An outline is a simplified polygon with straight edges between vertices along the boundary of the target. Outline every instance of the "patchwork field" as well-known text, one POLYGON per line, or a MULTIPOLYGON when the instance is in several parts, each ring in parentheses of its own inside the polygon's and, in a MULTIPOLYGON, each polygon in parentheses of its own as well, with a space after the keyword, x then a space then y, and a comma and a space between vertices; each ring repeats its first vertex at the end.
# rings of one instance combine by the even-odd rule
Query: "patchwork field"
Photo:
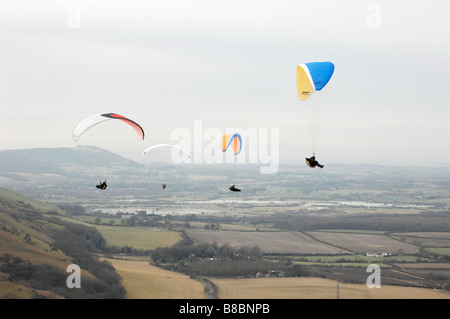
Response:
POLYGON ((164 270, 160 268, 150 265, 148 261, 123 260, 115 259, 107 259, 114 266, 116 270, 123 279, 122 283, 127 292, 126 299, 206 299, 207 296, 203 286, 200 282, 178 273, 164 270))
MULTIPOLYGON (((210 279, 216 287, 219 299, 337 299, 337 281, 319 278, 295 278, 278 278, 224 279, 210 279)), ((347 284, 339 283, 339 299, 450 299, 450 293, 444 291, 429 289, 382 285, 381 288, 369 288, 363 284, 347 284)))
POLYGON ((314 232, 306 232, 311 236, 323 242, 332 243, 338 246, 356 253, 366 252, 377 253, 396 253, 401 249, 404 253, 411 254, 418 252, 418 247, 412 244, 399 241, 384 235, 370 234, 347 233, 337 232, 328 232, 316 231, 314 232))
MULTIPOLYGON (((303 277, 279 278, 273 278, 254 278, 234 279, 208 278, 215 286, 218 299, 337 299, 337 281, 328 279, 303 277)), ((182 274, 169 271, 150 265, 148 261, 108 259, 123 279, 123 285, 127 291, 126 299, 206 299, 207 297, 203 284, 182 274)), ((369 288, 364 284, 355 284, 339 283, 339 299, 450 299, 450 293, 442 290, 419 288, 384 285, 380 288, 369 288)))
POLYGON ((240 247, 244 246, 251 247, 257 246, 261 249, 263 253, 292 254, 336 254, 349 253, 344 249, 336 248, 334 246, 319 242, 308 236, 300 232, 270 232, 220 231, 188 231, 188 234, 198 243, 207 243, 211 244, 215 242, 219 245, 228 245, 234 247, 240 247))

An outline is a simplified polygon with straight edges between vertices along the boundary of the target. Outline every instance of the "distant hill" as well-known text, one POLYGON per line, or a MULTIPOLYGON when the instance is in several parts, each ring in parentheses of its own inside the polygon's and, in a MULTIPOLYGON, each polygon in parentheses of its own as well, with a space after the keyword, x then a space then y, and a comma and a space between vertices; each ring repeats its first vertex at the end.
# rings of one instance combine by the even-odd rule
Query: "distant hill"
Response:
POLYGON ((79 168, 84 168, 95 169, 105 167, 114 169, 125 168, 139 169, 145 167, 141 164, 124 158, 111 152, 92 146, 79 146, 75 148, 41 148, 0 151, 0 173, 18 173, 53 174, 70 175, 79 168))
POLYGON ((26 196, 4 188, 0 188, 0 299, 7 298, 123 298, 126 293, 120 283, 120 278, 110 264, 102 263, 92 256, 96 253, 101 252, 105 242, 102 236, 95 228, 68 222, 58 216, 66 215, 61 208, 26 196), (81 269, 81 288, 68 288, 66 282, 69 275, 66 271, 69 264, 78 264, 81 269))

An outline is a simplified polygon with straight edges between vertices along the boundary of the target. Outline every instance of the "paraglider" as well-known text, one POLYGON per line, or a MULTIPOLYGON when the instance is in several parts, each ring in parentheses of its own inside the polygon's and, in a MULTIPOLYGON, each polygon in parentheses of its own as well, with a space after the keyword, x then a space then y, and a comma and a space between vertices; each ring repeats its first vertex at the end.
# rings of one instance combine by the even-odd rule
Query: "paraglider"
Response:
POLYGON ((236 188, 234 184, 232 184, 229 188, 230 191, 236 192, 240 192, 241 190, 236 188))
POLYGON ((331 78, 334 72, 334 64, 330 62, 311 62, 297 65, 297 86, 299 98, 301 100, 305 100, 309 98, 315 91, 321 91, 327 84, 331 78))
POLYGON ((122 121, 129 125, 138 133, 139 136, 143 141, 144 137, 144 131, 141 126, 132 120, 128 118, 118 114, 112 113, 107 113, 101 114, 94 114, 85 118, 78 123, 75 127, 73 131, 73 137, 74 141, 78 141, 82 134, 92 127, 101 123, 108 120, 117 119, 122 121))
POLYGON ((103 183, 100 179, 100 184, 96 185, 96 188, 103 190, 105 190, 107 188, 106 179, 105 180, 103 183))
POLYGON ((170 147, 175 148, 181 151, 185 154, 190 158, 190 154, 187 151, 176 145, 168 144, 157 144, 150 147, 143 151, 142 156, 143 156, 148 152, 156 148, 163 147, 170 147))
MULTIPOLYGON (((329 62, 311 62, 297 65, 297 87, 299 99, 304 102, 311 97, 315 91, 321 91, 327 84, 333 75, 335 67, 333 63, 329 62)), ((315 99, 314 103, 309 103, 311 115, 311 128, 312 150, 313 155, 310 159, 306 158, 307 165, 311 167, 324 167, 315 160, 315 156, 317 144, 319 124, 319 119, 322 94, 319 94, 318 99, 315 99)))
MULTIPOLYGON (((157 148, 164 147, 168 147, 173 148, 182 152, 189 158, 190 158, 190 154, 187 151, 176 145, 171 144, 167 144, 163 143, 164 144, 157 144, 149 147, 143 151, 142 156, 143 156, 150 151, 157 148)), ((167 184, 161 184, 163 190, 165 190, 167 186, 167 184)))
POLYGON ((221 145, 222 147, 222 151, 225 152, 229 147, 231 145, 233 149, 234 155, 238 155, 240 153, 242 146, 242 139, 240 134, 239 133, 236 133, 232 134, 222 135, 222 141, 221 145))
POLYGON ((309 158, 305 158, 307 165, 312 168, 317 167, 315 166, 322 168, 325 166, 320 164, 319 164, 317 160, 316 161, 315 156, 313 156, 309 158))

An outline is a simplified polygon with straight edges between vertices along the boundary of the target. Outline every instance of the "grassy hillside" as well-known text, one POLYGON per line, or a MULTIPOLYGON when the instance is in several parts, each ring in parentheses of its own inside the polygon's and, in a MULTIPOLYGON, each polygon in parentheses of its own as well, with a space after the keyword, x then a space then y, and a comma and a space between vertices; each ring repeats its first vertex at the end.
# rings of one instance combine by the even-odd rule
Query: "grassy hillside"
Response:
POLYGON ((120 284, 120 278, 110 264, 105 262, 100 262, 93 257, 94 253, 101 251, 104 239, 95 228, 63 221, 56 216, 63 213, 60 208, 25 196, 0 187, 0 298, 120 298, 124 296, 125 290, 120 284), (78 264, 81 269, 82 289, 68 289, 66 282, 69 275, 66 270, 70 264, 78 264))
POLYGON ((70 259, 65 254, 60 251, 52 250, 51 244, 53 240, 49 235, 45 228, 50 227, 59 227, 58 225, 54 225, 40 218, 41 214, 49 213, 53 214, 58 213, 63 214, 62 210, 55 206, 23 195, 4 188, 0 188, 0 255, 9 254, 28 260, 34 264, 41 264, 46 262, 57 265, 62 268, 65 263, 64 260, 70 259))
MULTIPOLYGON (((25 207, 31 208, 40 212, 55 213, 61 215, 65 215, 65 212, 56 206, 27 196, 17 192, 15 192, 6 188, 0 187, 0 201, 4 207, 4 209, 8 208, 11 211, 21 214, 21 209, 25 207)), ((23 211, 26 212, 27 210, 23 211)))

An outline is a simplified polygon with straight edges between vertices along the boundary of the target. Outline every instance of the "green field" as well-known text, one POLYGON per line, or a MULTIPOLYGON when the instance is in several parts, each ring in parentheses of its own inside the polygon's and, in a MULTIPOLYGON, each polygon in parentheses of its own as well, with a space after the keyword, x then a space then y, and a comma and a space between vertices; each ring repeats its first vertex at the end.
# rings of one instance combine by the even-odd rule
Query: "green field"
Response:
POLYGON ((123 246, 128 246, 137 249, 151 250, 160 247, 167 247, 172 245, 181 240, 180 233, 168 230, 151 228, 139 227, 115 226, 110 226, 96 225, 95 227, 100 231, 106 240, 106 245, 123 246))
POLYGON ((426 251, 430 251, 429 252, 438 254, 443 255, 450 255, 450 248, 448 247, 443 248, 438 247, 435 247, 431 248, 426 248, 426 251))
POLYGON ((86 223, 86 221, 94 221, 96 218, 79 218, 75 219, 61 216, 57 217, 67 222, 84 224, 90 227, 94 227, 102 234, 106 241, 106 246, 126 246, 138 249, 151 250, 160 247, 167 247, 171 246, 182 239, 178 232, 169 230, 150 227, 139 227, 110 225, 98 225, 90 223, 86 223))

